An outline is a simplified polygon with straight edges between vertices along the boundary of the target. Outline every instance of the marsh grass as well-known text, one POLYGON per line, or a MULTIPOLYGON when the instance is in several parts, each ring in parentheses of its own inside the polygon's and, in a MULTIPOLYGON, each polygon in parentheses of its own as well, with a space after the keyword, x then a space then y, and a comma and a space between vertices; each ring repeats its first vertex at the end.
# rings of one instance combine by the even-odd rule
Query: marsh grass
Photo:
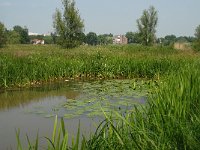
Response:
POLYGON ((118 116, 117 120, 112 120, 106 115, 106 122, 104 125, 100 125, 101 129, 97 132, 94 135, 87 143, 88 149, 158 149, 156 150, 165 149, 198 149, 200 146, 200 113, 199 109, 200 103, 200 97, 199 93, 200 89, 199 82, 200 84, 199 69, 199 63, 190 66, 186 66, 185 70, 181 70, 175 77, 175 74, 171 74, 168 78, 168 80, 159 84, 159 90, 150 97, 147 105, 138 107, 136 106, 133 113, 123 116, 116 112, 118 116))
POLYGON ((200 56, 191 52, 188 56, 188 52, 180 52, 167 47, 145 47, 138 45, 116 46, 99 46, 95 47, 89 46, 83 46, 76 49, 65 50, 53 45, 38 46, 28 45, 12 45, 0 50, 0 88, 32 86, 44 82, 48 82, 65 78, 88 78, 102 78, 106 79, 121 78, 158 78, 169 74, 170 72, 179 70, 184 65, 188 63, 193 63, 194 59, 200 56))
MULTIPOLYGON (((199 109, 200 105, 200 93, 199 95, 200 88, 199 84, 200 82, 199 69, 200 62, 186 65, 182 69, 175 73, 173 72, 168 76, 167 80, 163 80, 157 83, 156 89, 152 95, 149 95, 148 101, 146 105, 135 105, 135 106, 132 112, 125 115, 115 111, 114 116, 109 114, 102 109, 105 117, 105 120, 101 122, 97 128, 95 133, 88 139, 80 137, 79 128, 76 141, 72 143, 72 146, 66 145, 65 149, 75 149, 102 150, 106 149, 120 150, 124 149, 125 150, 139 149, 146 150, 153 149, 158 150, 162 149, 191 150, 198 150, 200 146, 200 113, 199 109)), ((47 149, 62 149, 55 146, 56 141, 65 140, 62 138, 56 137, 57 117, 54 126, 53 135, 51 140, 47 138, 51 144, 47 149)), ((67 136, 67 133, 64 128, 64 123, 61 119, 61 126, 57 132, 60 136, 60 131, 64 132, 63 137, 67 136)))
MULTIPOLYGON (((10 47, 1 51, 0 60, 0 84, 1 88, 6 88, 11 86, 31 84, 36 81, 47 81, 57 78, 149 78, 159 81, 155 91, 148 99, 148 103, 144 106, 136 106, 131 113, 124 115, 114 112, 119 117, 115 118, 111 117, 105 112, 105 121, 100 124, 95 134, 89 139, 80 139, 80 133, 78 132, 76 141, 73 142, 71 148, 67 143, 68 137, 67 132, 64 132, 63 125, 59 128, 57 136, 55 136, 57 125, 57 120, 55 121, 52 139, 46 138, 50 142, 48 149, 93 149, 97 150, 110 149, 118 150, 125 149, 153 149, 157 150, 174 149, 180 150, 185 149, 190 149, 195 150, 200 148, 200 94, 199 95, 200 88, 200 69, 199 54, 188 51, 179 51, 164 47, 143 47, 139 45, 115 46, 110 45, 105 47, 82 47, 67 51, 57 48, 48 47, 50 48, 38 47, 36 51, 27 50, 26 55, 15 55, 16 51, 19 47, 12 51, 10 47), (61 132, 66 134, 61 137, 61 132)), ((26 51, 26 47, 21 51, 26 51)))

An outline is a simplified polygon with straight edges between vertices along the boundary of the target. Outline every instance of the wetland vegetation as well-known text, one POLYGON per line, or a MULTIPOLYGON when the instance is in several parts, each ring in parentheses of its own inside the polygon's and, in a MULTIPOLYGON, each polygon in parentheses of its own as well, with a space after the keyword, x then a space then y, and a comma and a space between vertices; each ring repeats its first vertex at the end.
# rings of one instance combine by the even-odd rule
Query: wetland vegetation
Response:
MULTIPOLYGON (((61 118, 60 128, 58 129, 59 122, 56 118, 52 139, 46 138, 50 143, 48 149, 60 149, 65 148, 80 149, 197 149, 200 145, 200 130, 199 126, 200 122, 199 102, 200 80, 200 61, 199 53, 191 51, 186 51, 176 50, 170 47, 153 46, 149 47, 138 45, 126 45, 90 46, 82 46, 78 48, 65 50, 54 45, 40 45, 36 46, 28 45, 9 45, 0 50, 0 66, 1 70, 0 75, 0 86, 2 91, 15 88, 30 87, 35 87, 50 83, 57 81, 66 82, 74 80, 78 81, 87 79, 96 81, 85 83, 82 93, 90 93, 85 97, 79 97, 80 101, 68 101, 61 106, 75 113, 70 113, 60 116, 66 119, 79 115, 86 114, 91 117, 99 115, 100 113, 104 114, 105 120, 99 126, 94 134, 89 138, 80 138, 80 132, 77 132, 77 140, 68 145, 68 135, 64 128, 64 123, 61 118), (145 100, 132 102, 133 97, 143 96, 145 100), (125 92, 121 98, 121 92, 125 92), (125 109, 129 111, 124 113, 125 109), (80 110, 76 113, 77 108, 80 110), (58 132, 56 136, 56 128, 58 132), (112 107, 112 114, 110 111, 112 107)), ((38 143, 40 139, 36 138, 36 143, 32 145, 28 139, 29 148, 39 148, 38 143)), ((17 130, 18 149, 21 149, 20 139, 17 130)), ((44 114, 50 117, 57 114, 44 114)))
MULTIPOLYGON (((121 35, 113 36, 112 33, 99 35, 93 32, 84 33, 84 22, 79 13, 74 0, 62 0, 63 7, 61 10, 57 9, 53 15, 53 24, 54 32, 47 36, 29 32, 27 27, 15 26, 9 30, 0 22, 0 138, 0 149, 13 149, 22 150, 26 148, 30 150, 44 149, 53 150, 76 149, 86 150, 130 150, 134 149, 139 150, 198 150, 200 146, 200 85, 200 55, 199 51, 200 39, 200 25, 195 29, 195 37, 177 37, 173 35, 167 35, 163 38, 157 38, 156 33, 158 22, 158 11, 152 6, 144 10, 141 16, 136 22, 138 30, 134 32, 127 32, 125 36, 121 35), (13 128, 18 128, 15 133, 11 132, 13 128), (52 119, 55 119, 53 127, 52 119)), ((99 22, 105 24, 101 27, 109 28, 105 18, 99 22)), ((14 5, 2 3, 4 7, 10 5, 14 9, 14 5)), ((124 30, 126 28, 123 24, 120 28, 124 30)), ((48 17, 42 17, 45 22, 48 17)), ((183 28, 179 33, 185 33, 183 28)), ((125 12, 125 16, 132 13, 125 12)), ((116 26, 120 26, 119 19, 116 26)), ((119 29, 115 33, 121 33, 119 29)))
POLYGON ((46 45, 42 46, 20 45, 10 46, 9 46, 0 50, 1 55, 0 56, 0 88, 8 88, 14 86, 29 86, 39 84, 44 81, 48 82, 56 79, 85 78, 113 79, 114 78, 142 78, 157 79, 166 75, 172 72, 176 72, 186 65, 191 64, 200 56, 198 54, 191 52, 185 52, 173 50, 172 48, 166 47, 148 47, 137 45, 115 46, 112 45, 108 46, 99 46, 95 47, 89 46, 83 46, 79 48, 66 50, 60 48, 56 46, 52 46, 46 45))

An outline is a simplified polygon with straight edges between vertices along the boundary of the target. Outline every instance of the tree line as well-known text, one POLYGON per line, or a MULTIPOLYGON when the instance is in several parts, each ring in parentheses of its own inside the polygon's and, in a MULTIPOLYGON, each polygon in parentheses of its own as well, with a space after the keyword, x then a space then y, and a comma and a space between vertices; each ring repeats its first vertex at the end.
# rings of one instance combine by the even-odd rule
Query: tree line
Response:
MULTIPOLYGON (((29 35, 28 28, 19 26, 19 25, 14 26, 13 29, 10 30, 6 29, 6 28, 3 23, 0 22, 0 47, 2 47, 7 44, 32 44, 32 42, 34 39, 43 40, 45 41, 45 44, 60 44, 61 46, 62 42, 60 40, 60 36, 56 33, 52 33, 49 35, 29 35)), ((113 42, 113 36, 110 32, 110 34, 102 34, 98 35, 94 32, 90 32, 87 34, 81 33, 79 44, 86 44, 95 46, 96 45, 103 45, 112 44, 113 42)), ((74 47, 73 45, 72 47, 74 47)))
MULTIPOLYGON (((38 35, 36 36, 28 36, 28 28, 19 26, 14 26, 12 30, 7 30, 3 23, 0 22, 0 48, 7 43, 10 44, 28 44, 32 40, 36 38, 41 40, 45 40, 45 44, 56 44, 60 45, 64 48, 73 48, 78 46, 82 44, 95 45, 105 45, 113 43, 113 34, 106 34, 98 35, 94 32, 90 32, 85 35, 84 32, 84 22, 80 15, 78 10, 75 5, 76 5, 74 0, 62 0, 63 8, 63 12, 58 9, 57 8, 53 18, 53 26, 56 31, 49 36, 38 35)), ((163 38, 156 38, 156 29, 158 21, 158 13, 154 7, 150 5, 149 9, 145 9, 142 14, 140 18, 136 21, 137 23, 138 31, 134 32, 126 32, 126 36, 128 40, 128 43, 137 43, 145 45, 150 46, 156 43, 160 43, 163 45, 171 45, 177 41, 184 41, 196 43, 193 45, 198 48, 198 44, 200 40, 200 25, 196 28, 195 33, 195 37, 177 37, 174 35, 168 35, 163 38)))

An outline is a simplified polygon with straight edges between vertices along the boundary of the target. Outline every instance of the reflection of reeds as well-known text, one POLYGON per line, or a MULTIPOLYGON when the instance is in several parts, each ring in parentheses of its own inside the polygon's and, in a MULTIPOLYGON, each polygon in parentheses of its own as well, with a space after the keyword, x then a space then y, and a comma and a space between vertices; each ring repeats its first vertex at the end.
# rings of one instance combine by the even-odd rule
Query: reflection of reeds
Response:
POLYGON ((55 84, 52 85, 52 87, 40 88, 39 87, 37 88, 28 89, 11 91, 7 91, 0 94, 0 110, 7 109, 9 109, 13 107, 17 107, 26 105, 34 101, 35 102, 37 102, 41 100, 41 98, 43 98, 47 96, 58 96, 62 95, 67 97, 65 98, 74 98, 78 96, 80 92, 70 89, 70 87, 66 87, 63 85, 59 85, 59 87, 55 84))

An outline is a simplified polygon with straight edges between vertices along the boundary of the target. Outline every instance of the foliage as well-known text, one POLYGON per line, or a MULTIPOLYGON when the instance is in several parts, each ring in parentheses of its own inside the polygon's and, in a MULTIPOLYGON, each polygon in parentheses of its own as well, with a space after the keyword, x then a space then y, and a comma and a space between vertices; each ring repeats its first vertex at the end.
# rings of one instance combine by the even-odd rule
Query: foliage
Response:
POLYGON ((26 44, 30 43, 30 41, 28 33, 28 29, 26 27, 22 28, 21 26, 17 25, 13 27, 13 30, 20 35, 20 43, 22 44, 26 44))
POLYGON ((124 149, 145 149, 143 150, 156 149, 158 150, 163 149, 198 149, 200 146, 200 140, 199 142, 200 134, 199 135, 200 127, 200 115, 199 111, 200 103, 200 97, 199 93, 200 89, 199 82, 200 82, 199 71, 200 70, 195 67, 199 67, 199 63, 194 64, 188 66, 184 66, 176 75, 173 73, 169 76, 167 80, 160 82, 157 91, 153 95, 149 97, 147 106, 135 107, 132 114, 128 114, 123 116, 116 112, 118 119, 114 120, 105 113, 106 121, 99 125, 95 134, 90 140, 86 142, 87 149, 114 149, 119 150, 124 149))
POLYGON ((143 14, 140 19, 137 20, 137 22, 140 38, 141 40, 144 45, 152 45, 155 41, 156 37, 155 32, 156 34, 156 28, 158 20, 157 12, 153 6, 151 6, 148 10, 144 10, 143 13, 143 14))
POLYGON ((166 75, 170 72, 179 70, 180 66, 185 64, 187 59, 191 64, 193 60, 190 56, 195 59, 198 56, 188 55, 188 53, 180 52, 167 47, 146 47, 139 45, 135 45, 113 46, 115 45, 91 47, 85 46, 72 50, 66 51, 54 45, 32 46, 34 45, 9 45, 9 46, 1 50, 0 57, 0 87, 3 88, 14 86, 29 86, 36 81, 44 81, 48 82, 57 78, 122 78, 153 78, 159 75, 162 76, 166 75))
MULTIPOLYGON (((200 140, 200 115, 199 111, 200 103, 200 99, 199 94, 200 88, 199 84, 200 80, 200 69, 199 54, 187 51, 178 51, 164 47, 149 47, 138 45, 131 45, 115 46, 115 45, 91 47, 83 46, 79 48, 67 51, 51 45, 35 47, 31 45, 10 45, 4 49, 1 49, 0 58, 0 81, 1 87, 9 87, 13 85, 26 85, 35 81, 48 81, 58 77, 65 78, 67 77, 72 78, 89 78, 93 77, 100 78, 151 78, 156 85, 153 94, 149 96, 148 101, 145 106, 138 106, 133 109, 133 113, 129 113, 121 115, 116 112, 117 118, 110 117, 104 112, 106 120, 100 124, 95 134, 87 141, 84 137, 81 142, 78 133, 77 138, 73 145, 77 148, 78 143, 83 146, 82 149, 173 149, 198 149, 200 145, 199 138, 200 140)), ((49 142, 49 149, 58 149, 63 146, 62 141, 66 143, 68 137, 67 132, 61 136, 65 128, 61 127, 56 130, 57 124, 57 120, 55 123, 52 138, 46 138, 49 142)), ((71 148, 68 144, 64 149, 71 148)), ((34 145, 38 145, 37 139, 34 145)))
POLYGON ((163 43, 163 45, 167 46, 165 45, 170 45, 174 44, 176 40, 176 36, 174 35, 169 35, 165 36, 163 43))
POLYGON ((98 38, 96 34, 96 33, 93 32, 89 32, 86 36, 86 43, 90 45, 97 45, 98 39, 98 38))
POLYGON ((196 40, 195 37, 185 36, 181 36, 177 37, 174 35, 168 35, 163 38, 159 38, 157 39, 157 43, 161 44, 165 46, 174 46, 172 45, 176 42, 183 43, 191 43, 195 41, 196 40))
MULTIPOLYGON (((80 122, 79 125, 78 131, 76 136, 76 140, 72 140, 72 142, 71 146, 69 146, 68 139, 68 133, 65 129, 65 125, 64 120, 63 118, 60 119, 60 123, 59 125, 57 115, 55 118, 53 131, 52 134, 52 138, 46 137, 45 138, 48 143, 48 150, 66 150, 73 149, 71 150, 85 149, 85 139, 83 136, 81 146, 80 145, 80 122)), ((27 136, 28 148, 30 150, 37 150, 40 148, 39 143, 39 136, 38 133, 35 142, 36 143, 31 143, 27 134, 26 138, 27 136)), ((18 130, 17 132, 16 130, 17 146, 17 150, 23 150, 23 148, 20 139, 20 130, 18 130)))
POLYGON ((192 47, 195 51, 200 52, 200 40, 197 40, 192 43, 192 47))
POLYGON ((4 46, 6 44, 7 40, 6 33, 6 29, 3 23, 0 22, 0 48, 4 46))
MULTIPOLYGON (((157 149, 155 150, 166 149, 199 149, 200 145, 200 115, 199 111, 200 103, 200 97, 199 93, 200 89, 199 83, 200 79, 199 75, 200 71, 199 67, 200 63, 198 59, 192 62, 186 60, 185 64, 181 64, 179 71, 172 71, 166 78, 162 78, 162 80, 153 81, 157 84, 154 87, 154 93, 149 95, 146 105, 134 107, 131 113, 121 114, 118 112, 113 112, 117 117, 107 114, 102 108, 105 118, 105 120, 100 123, 97 128, 95 133, 87 140, 84 136, 80 140, 80 123, 75 142, 72 142, 72 146, 68 145, 68 134, 64 127, 64 122, 61 118, 59 129, 58 126, 57 116, 55 119, 54 127, 51 139, 47 137, 46 138, 49 143, 48 149, 76 149, 96 150, 108 149, 123 150, 136 149, 141 150, 157 149)), ((18 144, 18 147, 22 149, 19 137, 19 132, 16 132, 18 144)), ((38 147, 38 135, 35 144, 29 144, 29 147, 38 147)))
POLYGON ((44 39, 44 35, 31 35, 29 36, 30 40, 36 39, 43 40, 44 39))
POLYGON ((128 38, 128 42, 129 44, 132 43, 140 43, 140 37, 139 33, 135 32, 136 33, 132 32, 127 32, 126 34, 126 38, 128 38))
POLYGON ((44 36, 43 39, 45 42, 45 44, 54 44, 54 42, 52 36, 44 36))
POLYGON ((66 48, 73 48, 78 46, 82 44, 82 36, 84 25, 83 21, 80 16, 79 13, 78 9, 75 8, 75 1, 73 0, 63 0, 64 11, 63 14, 57 9, 55 14, 54 17, 54 27, 58 36, 57 39, 57 43, 63 47, 66 48))
POLYGON ((20 34, 17 32, 13 30, 11 31, 7 31, 8 40, 8 44, 20 44, 21 43, 20 40, 20 34))
POLYGON ((176 42, 183 43, 187 43, 188 42, 187 37, 181 36, 176 38, 176 42))
POLYGON ((114 43, 113 42, 113 35, 111 34, 101 34, 103 35, 98 35, 98 45, 106 45, 114 43))
POLYGON ((196 28, 195 33, 195 35, 198 40, 200 40, 200 25, 196 28))

